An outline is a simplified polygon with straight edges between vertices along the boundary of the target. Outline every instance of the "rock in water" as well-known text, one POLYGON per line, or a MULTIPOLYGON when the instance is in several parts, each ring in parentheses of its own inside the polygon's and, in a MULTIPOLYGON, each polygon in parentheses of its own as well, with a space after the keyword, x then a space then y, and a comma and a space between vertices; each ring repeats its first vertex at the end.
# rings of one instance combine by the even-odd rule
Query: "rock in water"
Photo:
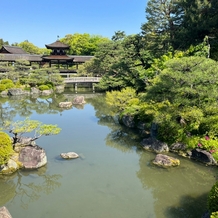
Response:
POLYGON ((76 96, 76 97, 73 101, 72 103, 75 104, 85 104, 86 103, 84 99, 84 96, 76 96))
POLYGON ((175 166, 179 166, 180 165, 180 161, 178 159, 165 155, 161 154, 157 154, 154 161, 153 160, 153 164, 160 166, 167 167, 175 166))
POLYGON ((59 105, 59 107, 64 108, 68 108, 72 106, 72 102, 60 102, 59 105))
POLYGON ((21 149, 19 156, 19 161, 24 165, 22 166, 26 169, 36 169, 43 166, 47 163, 47 159, 46 155, 45 150, 36 145, 37 146, 25 146, 25 147, 21 149))
POLYGON ((67 153, 61 153, 60 156, 64 159, 74 159, 79 157, 79 155, 77 153, 73 152, 69 152, 67 153))
POLYGON ((5 206, 1 207, 0 208, 0 218, 12 218, 12 217, 8 210, 5 206))

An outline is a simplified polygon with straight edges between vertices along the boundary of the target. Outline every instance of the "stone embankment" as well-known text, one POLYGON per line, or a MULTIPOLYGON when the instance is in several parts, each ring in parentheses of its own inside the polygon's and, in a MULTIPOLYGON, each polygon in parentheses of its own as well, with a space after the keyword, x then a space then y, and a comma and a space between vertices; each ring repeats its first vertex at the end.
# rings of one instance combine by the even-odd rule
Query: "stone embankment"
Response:
MULTIPOLYGON (((147 131, 145 128, 147 125, 141 122, 137 123, 135 122, 133 117, 126 115, 124 115, 120 121, 120 123, 130 128, 135 128, 139 129, 140 133, 142 133, 146 136, 141 142, 142 147, 146 150, 149 150, 159 154, 160 153, 167 153, 172 152, 176 153, 181 156, 196 160, 203 163, 207 165, 217 165, 217 162, 213 157, 211 153, 205 150, 196 147, 196 148, 190 150, 187 145, 186 145, 182 143, 174 143, 173 145, 169 146, 167 144, 156 139, 158 128, 157 130, 157 125, 153 124, 147 131)), ((154 163, 159 163, 156 165, 161 165, 162 162, 162 166, 169 166, 168 161, 173 159, 169 156, 162 156, 158 155, 153 162, 154 163)), ((175 166, 174 161, 175 163, 174 159, 172 162, 172 166, 175 166)), ((179 162, 177 161, 176 165, 179 165, 179 162)))

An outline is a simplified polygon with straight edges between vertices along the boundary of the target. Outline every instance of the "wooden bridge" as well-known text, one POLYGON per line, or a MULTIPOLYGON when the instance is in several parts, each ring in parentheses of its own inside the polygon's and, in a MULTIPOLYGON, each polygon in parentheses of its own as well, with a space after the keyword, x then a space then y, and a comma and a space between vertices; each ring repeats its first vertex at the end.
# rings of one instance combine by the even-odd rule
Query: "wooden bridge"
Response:
POLYGON ((100 81, 101 77, 66 77, 68 78, 64 78, 64 82, 69 84, 70 83, 98 83, 100 81))
POLYGON ((77 93, 77 90, 78 84, 82 85, 83 83, 83 87, 85 85, 89 85, 87 86, 92 87, 93 92, 95 92, 95 83, 98 83, 100 81, 101 77, 69 77, 69 74, 65 79, 64 77, 64 82, 67 84, 73 84, 75 88, 75 92, 77 93))

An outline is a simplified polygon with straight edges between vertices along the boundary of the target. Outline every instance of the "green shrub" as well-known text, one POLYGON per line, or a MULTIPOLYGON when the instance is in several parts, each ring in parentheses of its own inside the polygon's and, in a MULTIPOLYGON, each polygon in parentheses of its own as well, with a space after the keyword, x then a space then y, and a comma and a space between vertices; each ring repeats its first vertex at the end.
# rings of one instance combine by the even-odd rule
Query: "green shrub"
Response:
POLYGON ((17 88, 21 87, 21 85, 20 81, 17 81, 15 84, 16 89, 17 88))
POLYGON ((53 89, 53 86, 50 84, 46 84, 48 83, 44 84, 50 88, 48 89, 53 89))
POLYGON ((5 89, 6 91, 6 86, 4 84, 0 84, 0 92, 4 91, 5 89))
POLYGON ((12 147, 12 143, 9 135, 3 132, 0 132, 0 165, 4 164, 8 162, 9 158, 13 151, 12 147))
POLYGON ((27 82, 27 78, 20 78, 19 81, 21 85, 25 85, 27 82))
POLYGON ((7 90, 8 89, 15 87, 16 86, 12 83, 6 83, 5 85, 7 90))
POLYGON ((48 81, 44 84, 52 88, 54 87, 54 84, 51 82, 48 81))
POLYGON ((210 218, 218 218, 218 211, 214 212, 210 215, 210 218))
POLYGON ((51 89, 46 85, 41 85, 38 87, 40 91, 47 90, 51 89))
POLYGON ((208 195, 208 199, 207 204, 208 204, 208 208, 211 213, 214 212, 218 211, 218 180, 213 186, 208 195))
POLYGON ((8 79, 2 79, 0 83, 0 84, 5 85, 6 89, 9 89, 14 87, 15 86, 12 80, 8 79))
POLYGON ((9 79, 2 79, 0 83, 3 84, 12 83, 13 85, 13 81, 9 79))
POLYGON ((29 91, 31 91, 31 88, 26 86, 25 85, 24 90, 29 91))

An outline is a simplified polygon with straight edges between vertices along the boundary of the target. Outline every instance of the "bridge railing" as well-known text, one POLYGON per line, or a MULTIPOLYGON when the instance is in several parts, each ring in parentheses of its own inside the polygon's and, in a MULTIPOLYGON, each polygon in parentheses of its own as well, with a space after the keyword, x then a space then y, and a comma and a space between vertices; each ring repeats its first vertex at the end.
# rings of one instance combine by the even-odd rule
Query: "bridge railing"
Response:
POLYGON ((99 82, 101 78, 102 77, 67 77, 69 78, 65 78, 64 80, 66 83, 70 83, 85 82, 99 82))

